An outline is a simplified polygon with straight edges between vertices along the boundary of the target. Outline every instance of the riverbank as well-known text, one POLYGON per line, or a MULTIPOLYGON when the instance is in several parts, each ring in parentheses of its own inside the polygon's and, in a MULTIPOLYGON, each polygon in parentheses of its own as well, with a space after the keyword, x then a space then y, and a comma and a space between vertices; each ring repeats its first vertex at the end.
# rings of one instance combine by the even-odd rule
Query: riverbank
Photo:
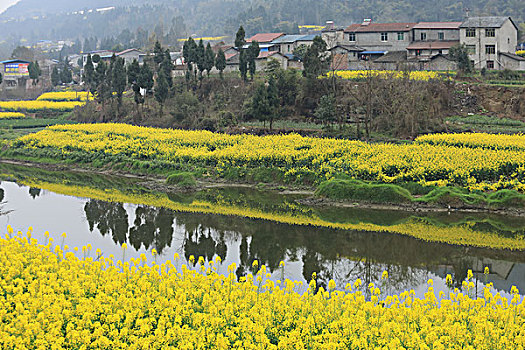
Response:
POLYGON ((246 183, 230 181, 220 178, 207 179, 203 178, 198 178, 194 186, 182 186, 169 184, 164 176, 155 173, 139 172, 126 172, 121 169, 103 168, 97 168, 84 164, 77 164, 73 165, 65 162, 58 162, 50 163, 25 160, 21 159, 0 159, 0 163, 23 166, 52 171, 64 171, 88 174, 111 175, 138 180, 141 186, 150 190, 164 192, 177 192, 182 193, 193 192, 205 189, 232 187, 241 187, 274 191, 284 195, 301 195, 306 197, 295 200, 299 203, 307 206, 322 207, 357 208, 380 210, 389 210, 419 213, 483 213, 514 217, 525 217, 525 209, 508 207, 504 208, 465 206, 451 206, 440 203, 406 202, 401 201, 377 203, 362 201, 339 200, 316 196, 316 187, 286 186, 282 184, 260 183, 246 183))
POLYGON ((453 211, 508 212, 512 215, 523 215, 525 208, 525 160, 522 153, 525 148, 525 135, 453 134, 431 135, 418 138, 410 144, 368 143, 356 141, 303 137, 295 134, 263 136, 218 134, 205 131, 191 131, 147 128, 121 124, 55 125, 37 133, 4 142, 0 154, 2 158, 50 165, 67 165, 70 169, 81 168, 98 172, 140 176, 155 179, 151 186, 169 186, 182 190, 209 186, 239 184, 289 191, 308 192, 312 194, 311 203, 337 205, 359 204, 370 207, 396 207, 401 210, 422 211, 436 210, 453 211))

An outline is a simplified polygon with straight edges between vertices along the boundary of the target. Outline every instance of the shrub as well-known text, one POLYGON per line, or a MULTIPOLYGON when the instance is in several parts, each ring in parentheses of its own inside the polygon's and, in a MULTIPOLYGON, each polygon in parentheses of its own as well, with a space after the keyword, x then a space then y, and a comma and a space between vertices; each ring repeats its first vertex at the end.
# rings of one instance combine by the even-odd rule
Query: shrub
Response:
POLYGON ((167 179, 167 184, 171 185, 175 185, 181 187, 194 187, 198 184, 197 183, 192 173, 186 172, 176 172, 178 173, 173 173, 168 176, 167 179))

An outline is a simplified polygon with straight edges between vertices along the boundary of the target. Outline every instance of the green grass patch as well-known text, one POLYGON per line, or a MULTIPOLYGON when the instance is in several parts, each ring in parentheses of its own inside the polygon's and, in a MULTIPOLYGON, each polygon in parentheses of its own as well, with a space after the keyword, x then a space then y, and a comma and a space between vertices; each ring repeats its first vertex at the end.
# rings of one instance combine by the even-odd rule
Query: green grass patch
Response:
POLYGON ((181 187, 195 187, 197 184, 196 180, 193 174, 194 173, 184 172, 176 172, 169 175, 168 176, 166 182, 170 185, 175 185, 181 187))
POLYGON ((72 124, 77 122, 68 120, 58 119, 38 119, 27 118, 23 119, 8 119, 4 120, 0 119, 0 129, 23 129, 30 128, 45 127, 60 124, 72 124))
POLYGON ((324 197, 336 200, 340 200, 361 201, 377 203, 408 203, 412 201, 411 193, 406 189, 396 185, 388 184, 375 184, 367 183, 357 180, 351 180, 333 179, 321 183, 315 193, 318 196, 324 197))

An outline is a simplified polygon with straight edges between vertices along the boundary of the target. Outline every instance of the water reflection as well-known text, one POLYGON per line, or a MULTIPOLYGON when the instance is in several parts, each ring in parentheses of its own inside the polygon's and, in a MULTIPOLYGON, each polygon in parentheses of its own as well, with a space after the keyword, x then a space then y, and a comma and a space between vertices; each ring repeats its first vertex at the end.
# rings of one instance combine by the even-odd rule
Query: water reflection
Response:
MULTIPOLYGON (((291 225, 265 220, 244 218, 232 215, 221 215, 175 211, 162 207, 122 203, 60 195, 34 186, 20 186, 8 181, 0 184, 0 200, 12 213, 0 219, 0 226, 10 224, 17 229, 24 229, 28 223, 44 230, 51 228, 59 233, 77 231, 69 246, 91 244, 102 249, 106 255, 112 253, 117 257, 124 242, 133 248, 131 255, 156 249, 163 261, 171 259, 175 251, 188 260, 191 255, 210 261, 218 255, 225 265, 236 262, 238 276, 255 271, 252 265, 254 259, 266 265, 276 279, 282 279, 279 261, 286 261, 285 278, 308 282, 315 271, 318 275, 318 286, 325 287, 331 278, 341 287, 360 278, 364 286, 373 281, 389 294, 409 289, 424 290, 429 277, 435 279, 435 290, 446 290, 443 280, 448 273, 454 275, 454 284, 459 287, 471 268, 484 283, 483 269, 487 265, 491 271, 486 282, 493 282, 497 289, 507 291, 515 284, 521 291, 525 290, 525 252, 466 247, 422 241, 409 236, 376 232, 361 232, 340 230, 323 227, 291 225), (386 270, 390 274, 388 280, 382 282, 381 273, 386 270)), ((413 218, 413 213, 343 208, 309 208, 295 203, 296 196, 284 196, 277 193, 235 188, 225 190, 211 189, 189 194, 168 194, 167 199, 174 204, 189 204, 197 202, 226 207, 253 208, 266 212, 305 216, 312 213, 330 222, 369 222, 379 225, 395 225, 413 218)), ((487 232, 510 236, 524 232, 525 224, 524 219, 471 214, 467 215, 434 213, 418 215, 418 220, 424 220, 438 227, 451 227, 465 223, 487 232)), ((94 176, 91 183, 108 191, 115 189, 137 193, 150 193, 131 180, 98 177, 94 176)), ((60 182, 74 184, 87 183, 86 174, 38 173, 41 180, 60 182)), ((17 168, 16 178, 24 178, 23 170, 17 168)))

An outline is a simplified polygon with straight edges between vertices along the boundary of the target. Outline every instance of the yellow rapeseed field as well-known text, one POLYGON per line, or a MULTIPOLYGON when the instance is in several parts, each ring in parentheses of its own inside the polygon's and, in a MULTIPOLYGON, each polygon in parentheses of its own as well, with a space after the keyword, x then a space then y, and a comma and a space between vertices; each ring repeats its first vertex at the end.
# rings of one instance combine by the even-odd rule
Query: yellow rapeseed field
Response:
POLYGON ((0 119, 21 119, 26 117, 23 113, 15 112, 0 112, 0 119))
MULTIPOLYGON (((363 286, 361 280, 339 287, 332 279, 327 288, 316 291, 315 278, 307 285, 289 280, 273 281, 266 267, 254 261, 255 276, 250 274, 237 280, 235 263, 229 266, 227 276, 216 273, 221 266, 220 258, 206 263, 202 258, 190 257, 189 267, 180 261, 178 255, 160 266, 155 263, 155 254, 123 262, 111 256, 103 256, 100 250, 93 252, 90 245, 81 248, 84 259, 76 257, 77 248, 54 245, 51 238, 46 245, 40 245, 31 237, 32 233, 14 235, 10 226, 6 237, 0 239, 0 348, 7 349, 285 349, 523 349, 525 344, 525 304, 516 287, 512 288, 510 301, 488 286, 480 298, 475 297, 471 270, 461 289, 437 294, 430 279, 424 298, 416 298, 413 290, 396 295, 383 295, 379 284, 363 286)), ((123 256, 128 247, 123 245, 123 256)), ((286 269, 282 261, 279 268, 286 269)), ((383 279, 389 278, 385 271, 383 279)))
MULTIPOLYGON (((433 71, 415 71, 405 72, 401 71, 379 70, 348 70, 344 71, 340 70, 335 72, 335 75, 343 79, 355 80, 356 79, 363 79, 371 76, 401 78, 405 78, 407 77, 413 80, 427 81, 431 79, 436 79, 445 77, 444 73, 433 71)), ((331 72, 326 75, 331 76, 331 72)))
POLYGON ((525 151, 525 135, 521 134, 514 134, 510 135, 506 134, 467 133, 459 133, 457 134, 431 134, 418 137, 415 141, 417 143, 435 145, 443 145, 461 147, 481 148, 497 150, 508 150, 525 151))
POLYGON ((337 229, 371 232, 383 232, 414 237, 425 241, 446 243, 455 245, 487 248, 525 251, 525 236, 518 234, 514 236, 508 236, 500 235, 476 228, 474 224, 463 224, 455 226, 437 226, 423 220, 414 218, 401 223, 390 225, 382 225, 371 223, 357 222, 337 222, 329 221, 309 212, 302 212, 296 207, 292 213, 279 212, 275 213, 254 208, 234 206, 227 203, 212 203, 204 201, 194 201, 190 203, 180 203, 172 201, 166 193, 125 193, 115 189, 99 189, 86 186, 79 186, 38 181, 22 181, 21 183, 27 186, 44 189, 61 194, 94 199, 109 202, 137 204, 169 209, 181 212, 200 213, 226 215, 255 219, 260 219, 293 225, 325 227, 337 229))
MULTIPOLYGON (((45 93, 39 96, 36 100, 43 101, 52 101, 56 102, 71 101, 87 101, 88 97, 88 92, 62 91, 64 92, 51 92, 45 93)), ((88 98, 93 99, 92 94, 88 98)))
POLYGON ((40 100, 38 101, 0 101, 0 109, 7 111, 20 111, 37 112, 45 110, 56 111, 69 111, 73 109, 78 106, 84 105, 84 102, 74 101, 59 102, 45 101, 40 100))
POLYGON ((65 156, 72 151, 124 156, 138 160, 160 160, 170 162, 179 162, 214 168, 220 174, 232 167, 255 167, 280 169, 288 179, 299 179, 307 174, 314 174, 319 180, 332 178, 336 174, 345 174, 354 178, 387 183, 409 181, 438 185, 456 184, 467 187, 478 186, 494 189, 503 188, 512 188, 525 191, 525 158, 522 151, 503 149, 490 149, 433 145, 419 143, 400 145, 384 143, 374 144, 356 141, 304 137, 297 135, 275 135, 262 137, 249 135, 231 135, 199 131, 189 131, 140 127, 123 124, 78 124, 52 126, 40 132, 22 137, 15 142, 14 147, 59 149, 65 156))

